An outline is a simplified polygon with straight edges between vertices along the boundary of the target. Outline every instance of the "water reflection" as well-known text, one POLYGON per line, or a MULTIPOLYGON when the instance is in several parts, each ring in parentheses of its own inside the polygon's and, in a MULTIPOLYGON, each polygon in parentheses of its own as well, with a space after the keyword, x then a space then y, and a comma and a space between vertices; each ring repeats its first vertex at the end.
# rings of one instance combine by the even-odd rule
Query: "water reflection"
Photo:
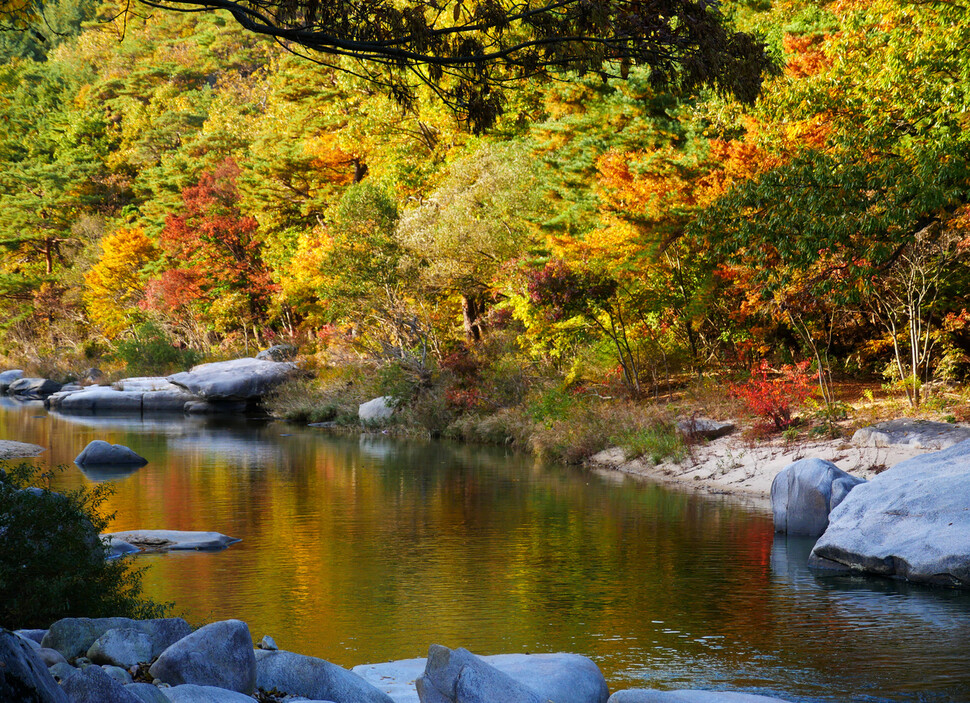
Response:
MULTIPOLYGON (((570 650, 591 656, 601 665, 613 689, 623 686, 740 690, 796 700, 970 700, 970 601, 967 594, 931 589, 903 589, 890 582, 816 576, 804 566, 811 544, 776 538, 769 513, 724 497, 711 498, 672 491, 619 476, 540 464, 500 449, 427 442, 400 442, 382 435, 334 436, 323 430, 263 422, 125 421, 90 425, 90 418, 34 417, 36 410, 8 407, 0 416, 0 436, 49 446, 47 463, 67 463, 91 438, 124 444, 152 461, 142 470, 116 479, 109 509, 119 515, 112 529, 157 528, 217 531, 244 539, 224 552, 152 555, 146 584, 152 596, 173 602, 194 623, 235 616, 250 622, 255 638, 271 633, 280 645, 346 665, 421 656, 432 641, 485 653, 570 650)), ((67 487, 90 479, 71 468, 59 480, 67 487)))

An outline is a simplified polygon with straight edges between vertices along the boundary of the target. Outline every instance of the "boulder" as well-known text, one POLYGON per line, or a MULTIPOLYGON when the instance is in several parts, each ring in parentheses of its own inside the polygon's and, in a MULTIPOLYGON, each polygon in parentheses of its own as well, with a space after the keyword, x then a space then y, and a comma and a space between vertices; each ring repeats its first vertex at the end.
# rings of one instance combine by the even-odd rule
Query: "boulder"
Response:
MULTIPOLYGON (((538 693, 543 700, 552 700, 558 703, 604 703, 609 695, 607 684, 597 665, 585 656, 568 653, 548 653, 544 654, 504 654, 479 657, 486 663, 504 673, 538 693)), ((419 701, 414 682, 423 675, 428 659, 420 658, 391 662, 355 666, 353 671, 392 697, 396 703, 415 703, 419 701)))
POLYGON ((272 346, 267 349, 260 351, 255 358, 261 360, 269 360, 279 362, 291 361, 296 357, 298 349, 294 345, 288 344, 281 344, 272 346))
POLYGON ((21 369, 13 369, 0 372, 0 394, 6 394, 11 383, 23 377, 24 373, 21 369))
POLYGON ((132 530, 113 533, 105 533, 100 536, 104 540, 109 540, 112 544, 119 541, 146 552, 153 552, 187 550, 220 550, 242 540, 216 532, 165 530, 132 530))
POLYGON ((133 681, 131 674, 125 669, 121 667, 113 665, 102 665, 101 667, 109 676, 123 685, 131 684, 133 681))
POLYGON ((39 647, 35 650, 37 654, 48 668, 62 662, 66 663, 65 657, 55 649, 42 647, 39 647))
POLYGON ((102 537, 103 541, 108 545, 108 552, 107 557, 110 559, 118 558, 130 554, 139 553, 141 549, 129 543, 115 537, 102 537))
POLYGON ((83 669, 76 670, 64 679, 61 683, 61 687, 73 703, 142 703, 141 699, 134 694, 126 690, 125 686, 113 678, 98 666, 90 666, 83 669))
POLYGON ((94 440, 88 444, 77 457, 74 462, 80 466, 91 465, 133 465, 144 466, 149 462, 126 446, 120 445, 113 445, 102 440, 94 440))
POLYGON ((389 419, 393 414, 395 410, 394 399, 392 396, 381 396, 359 405, 358 414, 359 419, 364 423, 380 423, 389 419))
POLYGON ((944 449, 970 438, 970 428, 948 423, 903 418, 892 420, 856 430, 851 441, 858 446, 882 447, 896 445, 902 445, 917 448, 944 449))
POLYGON ((256 401, 297 372, 297 366, 290 362, 279 362, 249 358, 203 364, 195 367, 188 371, 169 376, 168 381, 205 400, 256 401))
POLYGON ((705 418, 696 417, 686 420, 681 420, 677 422, 677 427, 680 433, 690 438, 715 439, 731 433, 736 429, 736 424, 729 422, 722 422, 705 418))
POLYGON ((73 413, 113 413, 136 414, 141 413, 142 407, 142 393, 124 392, 110 387, 93 385, 77 390, 62 390, 51 395, 46 401, 46 405, 50 410, 73 413))
POLYGON ((95 640, 87 651, 87 658, 97 665, 113 665, 126 669, 142 662, 150 662, 153 657, 153 647, 151 639, 144 631, 134 628, 116 628, 107 631, 95 640))
POLYGON ((100 384, 105 378, 104 374, 98 367, 90 367, 84 371, 81 377, 82 383, 93 384, 100 384))
POLYGON ((268 635, 264 635, 260 641, 258 645, 259 649, 274 651, 278 651, 278 647, 275 641, 272 637, 268 635))
POLYGON ((169 703, 169 699, 163 694, 161 689, 151 684, 145 683, 133 683, 125 686, 126 691, 135 695, 144 703, 169 703))
POLYGON ((69 664, 65 663, 59 663, 47 668, 57 682, 61 682, 73 673, 76 669, 69 664))
POLYGON ((227 620, 209 624, 176 642, 162 652, 149 671, 153 677, 174 686, 185 684, 197 684, 201 686, 214 686, 246 694, 252 693, 256 685, 256 664, 252 640, 247 623, 237 620, 227 620))
POLYGON ((338 701, 342 703, 394 703, 390 697, 353 672, 321 659, 285 651, 259 650, 256 654, 256 685, 263 690, 275 689, 288 694, 313 699, 338 701))
POLYGON ((139 393, 153 392, 176 391, 183 390, 178 386, 172 384, 167 377, 131 377, 117 381, 112 384, 112 388, 122 392, 139 393))
POLYGON ((19 398, 30 399, 37 399, 42 400, 55 393, 61 389, 61 384, 55 382, 48 379, 38 378, 22 377, 10 383, 7 389, 8 394, 19 398))
POLYGON ((609 703, 786 703, 783 699, 750 694, 718 691, 685 690, 663 691, 644 689, 628 689, 615 692, 609 699, 609 703))
POLYGON ((0 628, 0 701, 8 701, 20 703, 71 703, 44 664, 23 638, 6 629, 0 628))
POLYGON ((431 645, 424 673, 415 681, 420 703, 491 703, 499 700, 505 703, 544 703, 539 694, 535 691, 488 664, 464 648, 452 649, 438 645, 431 645))
POLYGON ((68 659, 84 656, 93 643, 109 630, 123 628, 134 628, 146 632, 152 643, 152 659, 172 644, 190 634, 193 630, 183 618, 167 618, 148 620, 136 620, 119 617, 111 618, 65 618, 53 623, 42 641, 43 646, 55 649, 68 659))
POLYGON ((244 413, 248 407, 247 401, 215 401, 193 400, 185 403, 183 409, 184 413, 192 415, 228 415, 244 413))
POLYGON ((912 581, 952 586, 970 587, 970 481, 970 440, 944 450, 915 457, 900 463, 854 489, 830 515, 828 528, 815 545, 810 558, 810 565, 817 567, 833 566, 912 581))
POLYGON ((21 637, 37 643, 38 645, 42 642, 43 638, 47 631, 43 629, 21 629, 14 632, 21 637))
POLYGON ((817 537, 823 533, 827 527, 830 513, 853 489, 866 480, 846 473, 831 462, 815 458, 798 460, 784 467, 774 478, 771 488, 771 499, 775 531, 797 536, 808 536, 817 537))
POLYGON ((244 694, 218 687, 189 684, 182 685, 160 689, 167 702, 176 703, 253 703, 253 698, 244 694))

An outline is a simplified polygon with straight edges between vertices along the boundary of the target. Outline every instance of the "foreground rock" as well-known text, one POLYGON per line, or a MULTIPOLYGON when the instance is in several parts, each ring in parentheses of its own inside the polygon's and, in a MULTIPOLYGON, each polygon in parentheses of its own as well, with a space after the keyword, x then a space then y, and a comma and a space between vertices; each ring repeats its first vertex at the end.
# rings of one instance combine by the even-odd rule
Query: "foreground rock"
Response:
POLYGON ((136 620, 119 617, 111 618, 64 618, 52 624, 42 640, 42 646, 59 651, 65 658, 70 659, 80 656, 85 656, 94 643, 106 633, 116 629, 136 629, 146 634, 151 642, 151 658, 158 656, 161 652, 177 641, 189 635, 192 630, 186 621, 181 618, 165 618, 150 620, 136 620))
POLYGON ((627 689, 615 693, 609 699, 609 703, 785 703, 782 699, 742 693, 701 691, 696 690, 657 691, 646 689, 627 689))
POLYGON ((852 437, 852 443, 861 446, 884 447, 896 445, 910 446, 915 448, 944 449, 966 440, 970 438, 970 428, 948 423, 903 418, 892 420, 857 430, 852 437))
POLYGON ((80 670, 76 670, 67 676, 61 683, 62 688, 72 703, 142 703, 141 699, 134 694, 126 690, 124 685, 114 679, 98 666, 89 666, 80 670))
POLYGON ((102 539, 109 540, 113 550, 124 550, 121 543, 125 543, 139 550, 150 552, 185 550, 220 550, 242 540, 216 532, 164 530, 132 530, 112 533, 105 533, 101 535, 102 539))
POLYGON ((256 653, 256 685, 263 690, 276 690, 291 695, 304 697, 313 700, 330 700, 342 703, 394 703, 390 697, 356 674, 324 660, 285 651, 261 650, 256 653))
POLYGON ((771 498, 775 531, 797 536, 820 536, 828 525, 830 511, 842 502, 852 489, 865 481, 841 470, 831 462, 813 458, 798 461, 788 465, 776 475, 771 488, 771 498))
POLYGON ((95 465, 122 465, 143 466, 147 464, 148 460, 142 457, 129 448, 122 445, 113 445, 102 440, 94 440, 88 444, 76 458, 74 462, 80 466, 95 465))
MULTIPOLYGON (((552 700, 558 703, 602 703, 607 700, 608 692, 606 681, 596 664, 586 657, 568 653, 551 653, 547 654, 506 654, 478 657, 479 660, 505 674, 539 695, 543 701, 552 700)), ((361 665, 353 668, 353 672, 359 675, 389 695, 397 703, 418 703, 419 698, 415 685, 416 680, 425 674, 428 660, 423 658, 384 663, 361 665)))
POLYGON ((490 665, 463 648, 452 650, 439 645, 432 645, 429 650, 425 671, 416 682, 416 687, 421 703, 488 703, 496 700, 505 703, 545 703, 537 692, 490 665))
POLYGON ((900 463, 854 489, 830 515, 828 528, 815 545, 809 564, 818 567, 837 567, 919 582, 970 588, 970 441, 964 441, 945 450, 916 457, 900 463))
POLYGON ((58 685, 42 661, 24 639, 5 629, 0 628, 0 701, 6 701, 22 703, 70 703, 67 696, 58 685))
POLYGON ((297 372, 297 366, 290 362, 279 362, 250 358, 202 364, 187 371, 167 377, 170 382, 207 401, 251 401, 258 400, 297 372))
POLYGON ((256 685, 256 663, 251 635, 247 624, 238 620, 226 620, 207 625, 174 643, 162 653, 148 671, 154 678, 175 686, 182 684, 195 684, 222 688, 246 694, 252 693, 256 685))

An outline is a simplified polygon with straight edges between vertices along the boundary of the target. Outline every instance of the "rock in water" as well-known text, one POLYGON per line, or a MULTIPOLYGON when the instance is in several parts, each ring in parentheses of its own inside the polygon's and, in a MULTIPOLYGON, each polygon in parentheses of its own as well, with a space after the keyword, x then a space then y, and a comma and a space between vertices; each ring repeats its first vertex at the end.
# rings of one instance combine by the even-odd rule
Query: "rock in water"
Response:
POLYGON ((0 628, 0 700, 21 703, 71 703, 70 699, 58 685, 42 661, 23 639, 8 630, 0 628))
POLYGON ((7 388, 7 393, 13 396, 28 399, 44 399, 61 389, 61 384, 48 379, 23 377, 11 382, 7 388))
POLYGON ((94 440, 88 444, 75 460, 79 466, 92 465, 134 465, 143 466, 149 462, 126 446, 119 445, 113 445, 102 440, 94 440))
POLYGON ((256 685, 256 664, 252 640, 247 623, 237 620, 226 620, 207 625, 176 642, 164 651, 150 668, 149 672, 153 677, 171 685, 192 684, 222 688, 246 694, 252 693, 256 685))
POLYGON ((797 536, 820 536, 828 525, 830 511, 840 504, 851 490, 865 481, 843 471, 831 462, 814 458, 797 461, 788 465, 775 476, 771 488, 771 498, 775 531, 797 536))
POLYGON ((256 655, 257 687, 266 690, 276 689, 288 694, 316 700, 331 700, 343 703, 393 703, 392 699, 359 676, 335 664, 316 658, 285 651, 259 650, 256 655))
POLYGON ((970 441, 964 441, 945 450, 916 457, 900 463, 854 489, 830 515, 828 528, 815 545, 810 558, 810 565, 821 567, 836 565, 853 570, 933 584, 970 587, 970 441))
POLYGON ((538 693, 488 664, 464 648, 452 650, 439 645, 431 645, 424 674, 415 682, 421 703, 490 703, 500 701, 504 703, 544 703, 538 693))
POLYGON ((192 394, 209 401, 242 401, 257 400, 297 372, 297 366, 290 362, 279 362, 249 358, 228 361, 204 364, 194 367, 189 371, 176 374, 168 377, 169 381, 192 394))

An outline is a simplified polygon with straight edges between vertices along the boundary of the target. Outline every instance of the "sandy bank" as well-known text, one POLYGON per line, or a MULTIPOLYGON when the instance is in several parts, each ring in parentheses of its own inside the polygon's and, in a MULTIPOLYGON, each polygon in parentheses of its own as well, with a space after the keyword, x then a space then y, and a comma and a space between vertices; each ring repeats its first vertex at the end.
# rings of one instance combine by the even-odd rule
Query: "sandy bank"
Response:
POLYGON ((608 449, 593 456, 589 462, 594 466, 611 468, 632 475, 715 494, 731 494, 768 499, 772 482, 776 474, 789 463, 805 458, 821 458, 832 462, 843 470, 868 480, 878 472, 899 462, 935 450, 902 445, 883 447, 869 447, 857 446, 847 439, 786 442, 781 439, 755 443, 736 434, 691 447, 689 455, 680 463, 663 463, 655 465, 647 458, 627 461, 619 448, 608 449))

